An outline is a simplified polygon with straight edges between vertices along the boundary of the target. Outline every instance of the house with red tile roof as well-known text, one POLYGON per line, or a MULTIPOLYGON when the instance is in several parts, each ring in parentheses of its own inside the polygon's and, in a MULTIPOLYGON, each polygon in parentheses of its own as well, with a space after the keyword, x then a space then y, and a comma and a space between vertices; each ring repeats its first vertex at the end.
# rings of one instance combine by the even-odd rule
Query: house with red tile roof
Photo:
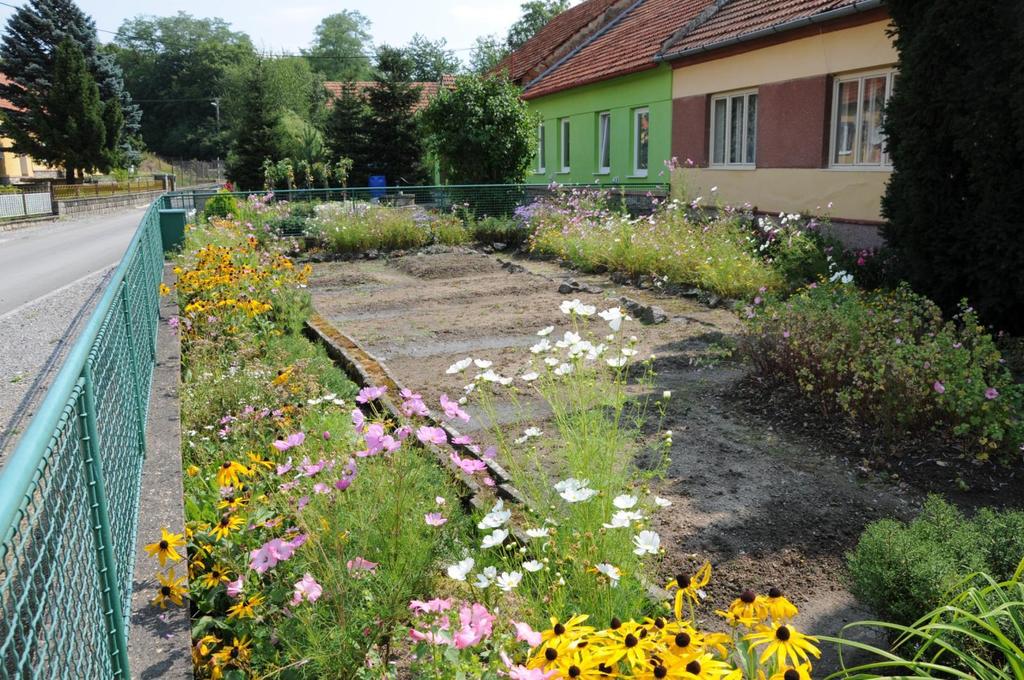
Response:
MULTIPOLYGON (((452 89, 455 85, 455 75, 443 75, 440 81, 411 82, 412 86, 420 88, 420 96, 418 101, 413 105, 412 112, 416 113, 425 108, 441 89, 452 89)), ((366 96, 369 91, 377 86, 377 81, 355 81, 351 82, 339 81, 325 81, 324 86, 328 93, 328 105, 341 95, 344 90, 351 88, 355 93, 366 96)))
POLYGON ((880 221, 880 199, 891 170, 881 128, 881 114, 894 82, 896 53, 887 31, 888 15, 881 0, 633 0, 623 5, 604 0, 588 0, 556 18, 526 45, 507 59, 510 75, 524 87, 523 98, 541 115, 534 168, 528 182, 667 182, 664 163, 672 157, 695 165, 684 173, 687 185, 707 196, 713 186, 723 202, 749 203, 765 211, 831 211, 836 219, 865 223, 880 221))
POLYGON ((895 82, 897 55, 889 34, 889 17, 881 0, 717 0, 699 22, 679 30, 664 45, 655 59, 672 67, 673 91, 672 155, 695 166, 683 172, 687 188, 706 197, 714 186, 719 200, 731 204, 749 203, 764 212, 796 212, 829 213, 835 221, 871 225, 881 222, 880 200, 891 172, 882 126, 882 114, 895 82))

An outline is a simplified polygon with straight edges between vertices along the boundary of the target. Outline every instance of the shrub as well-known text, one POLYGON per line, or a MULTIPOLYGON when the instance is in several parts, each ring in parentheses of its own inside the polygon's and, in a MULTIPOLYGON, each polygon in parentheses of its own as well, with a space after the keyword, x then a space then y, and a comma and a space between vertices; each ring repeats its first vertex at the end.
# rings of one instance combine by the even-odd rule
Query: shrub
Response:
POLYGON ((789 382, 820 407, 823 415, 844 414, 891 437, 904 430, 937 430, 952 434, 984 461, 994 455, 1011 455, 1024 440, 1024 428, 1019 415, 1024 393, 1004 365, 991 335, 979 324, 974 311, 965 306, 953 320, 944 321, 939 307, 903 286, 892 292, 865 292, 852 285, 829 283, 810 287, 787 300, 773 299, 747 307, 748 325, 740 346, 760 374, 789 382))
POLYGON ((431 223, 431 230, 434 243, 451 246, 464 244, 471 240, 471 235, 460 218, 450 214, 436 217, 431 223))
POLYGON ((468 222, 472 233, 473 239, 478 242, 489 245, 496 243, 503 243, 511 247, 519 247, 528 241, 531 232, 528 227, 512 219, 492 216, 468 222))
POLYGON ((236 216, 238 213, 238 203, 236 198, 231 194, 224 192, 218 192, 207 199, 203 213, 207 221, 213 218, 227 218, 236 216))
POLYGON ((272 219, 267 222, 267 226, 276 234, 282 236, 296 236, 304 234, 308 228, 309 220, 304 217, 296 216, 295 214, 272 219))

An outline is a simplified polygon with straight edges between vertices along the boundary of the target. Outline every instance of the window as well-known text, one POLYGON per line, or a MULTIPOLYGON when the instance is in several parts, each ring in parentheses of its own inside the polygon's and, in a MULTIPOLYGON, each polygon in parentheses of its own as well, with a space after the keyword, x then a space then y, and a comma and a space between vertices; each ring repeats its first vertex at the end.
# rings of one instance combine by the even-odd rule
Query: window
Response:
POLYGON ((610 112, 603 112, 598 115, 598 172, 604 174, 610 172, 610 149, 611 117, 610 112))
POLYGON ((757 91, 751 91, 717 96, 712 98, 711 165, 724 166, 754 166, 756 158, 757 108, 757 91))
POLYGON ((634 109, 633 124, 634 122, 634 134, 633 146, 634 150, 634 166, 633 175, 639 177, 646 177, 648 173, 649 159, 649 108, 634 109))
POLYGON ((570 172, 570 121, 567 117, 560 120, 560 161, 561 165, 560 170, 563 174, 570 172))
POLYGON ((882 130, 884 107, 892 91, 894 71, 887 71, 836 78, 834 84, 833 99, 831 167, 890 167, 890 161, 885 150, 885 136, 882 130))
POLYGON ((537 157, 538 161, 537 170, 537 174, 544 174, 546 171, 546 143, 545 126, 543 122, 538 125, 537 145, 537 157))

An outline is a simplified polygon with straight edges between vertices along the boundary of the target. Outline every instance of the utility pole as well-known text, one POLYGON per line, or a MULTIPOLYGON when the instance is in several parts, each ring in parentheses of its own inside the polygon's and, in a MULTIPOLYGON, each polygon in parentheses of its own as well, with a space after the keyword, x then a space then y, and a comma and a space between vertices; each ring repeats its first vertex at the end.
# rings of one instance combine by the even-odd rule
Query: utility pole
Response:
MULTIPOLYGON (((218 149, 219 149, 221 128, 220 103, 220 98, 216 98, 210 104, 215 107, 216 113, 216 125, 218 149)), ((218 183, 221 179, 221 164, 219 155, 219 151, 216 160, 217 165, 218 183)))

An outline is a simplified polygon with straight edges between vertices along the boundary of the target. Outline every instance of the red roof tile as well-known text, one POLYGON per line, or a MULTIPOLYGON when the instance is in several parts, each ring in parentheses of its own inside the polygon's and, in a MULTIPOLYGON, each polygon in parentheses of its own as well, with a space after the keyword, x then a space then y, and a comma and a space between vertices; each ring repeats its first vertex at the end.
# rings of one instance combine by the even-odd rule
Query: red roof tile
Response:
POLYGON ((855 4, 856 0, 732 0, 725 3, 709 18, 690 31, 667 44, 663 52, 668 55, 682 51, 705 47, 754 32, 855 4))
MULTIPOLYGON (((21 110, 19 108, 14 106, 11 102, 4 98, 0 98, 0 109, 15 111, 21 110)), ((9 78, 4 73, 0 72, 0 84, 7 85, 11 84, 13 81, 9 78)))
POLYGON ((583 0, 585 1, 564 11, 553 18, 533 37, 495 66, 494 72, 507 71, 511 80, 520 83, 528 82, 592 35, 631 4, 633 0, 583 0))
MULTIPOLYGON (((426 107, 432 98, 437 95, 441 88, 453 89, 456 77, 452 75, 444 75, 440 82, 429 81, 425 82, 414 82, 410 84, 420 88, 420 100, 412 107, 412 112, 418 112, 426 107)), ((352 82, 342 81, 325 81, 324 86, 328 92, 328 106, 335 99, 341 96, 343 89, 354 88, 356 92, 364 96, 377 85, 377 81, 356 81, 352 82)))
POLYGON ((596 35, 563 63, 558 65, 526 89, 523 97, 530 99, 575 87, 657 67, 654 57, 673 33, 694 19, 709 4, 709 0, 638 0, 631 9, 603 32, 596 35))

